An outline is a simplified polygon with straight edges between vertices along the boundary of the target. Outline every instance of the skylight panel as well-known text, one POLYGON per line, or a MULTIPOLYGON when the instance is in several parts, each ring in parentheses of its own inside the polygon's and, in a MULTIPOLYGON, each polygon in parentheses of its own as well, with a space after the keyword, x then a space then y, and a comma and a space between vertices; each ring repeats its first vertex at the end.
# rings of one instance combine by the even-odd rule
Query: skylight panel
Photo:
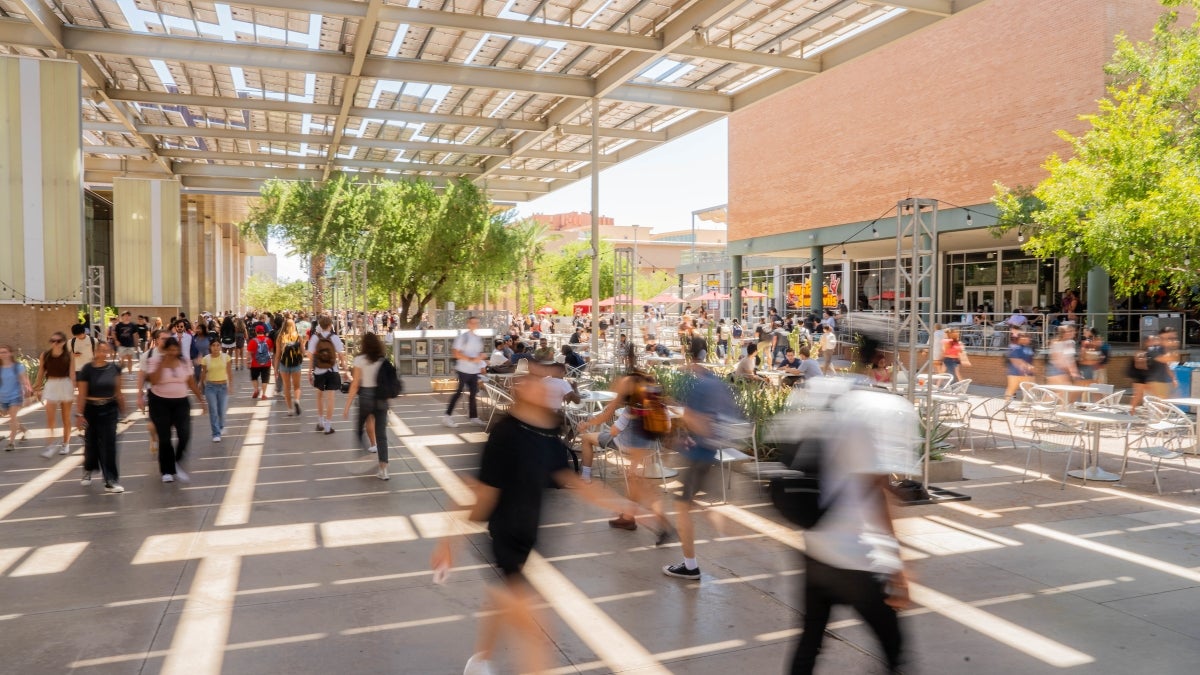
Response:
POLYGON ((670 83, 681 77, 695 68, 696 66, 665 57, 660 59, 644 70, 639 76, 651 79, 656 82, 670 83))
POLYGON ((889 21, 907 12, 905 8, 895 8, 842 33, 837 35, 810 50, 803 51, 801 55, 804 58, 811 58, 825 51, 862 33, 889 21))

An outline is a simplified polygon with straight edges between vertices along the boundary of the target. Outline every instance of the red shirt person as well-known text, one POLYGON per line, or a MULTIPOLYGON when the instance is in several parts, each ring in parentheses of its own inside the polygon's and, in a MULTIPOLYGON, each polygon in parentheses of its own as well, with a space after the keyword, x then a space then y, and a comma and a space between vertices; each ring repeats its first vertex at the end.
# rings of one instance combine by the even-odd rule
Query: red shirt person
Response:
POLYGON ((254 390, 252 397, 257 399, 260 395, 265 399, 270 399, 268 388, 275 349, 274 343, 266 334, 266 328, 262 325, 258 325, 255 330, 257 335, 247 343, 247 351, 250 361, 250 378, 253 384, 254 390))

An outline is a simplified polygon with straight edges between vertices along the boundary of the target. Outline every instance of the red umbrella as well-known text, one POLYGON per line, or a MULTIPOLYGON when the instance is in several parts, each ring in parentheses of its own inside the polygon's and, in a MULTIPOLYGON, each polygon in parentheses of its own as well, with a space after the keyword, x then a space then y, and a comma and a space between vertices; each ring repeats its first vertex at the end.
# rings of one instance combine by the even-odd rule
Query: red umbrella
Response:
POLYGON ((680 303, 684 301, 678 296, 672 293, 664 292, 647 301, 647 304, 663 304, 680 303))
POLYGON ((743 288, 742 291, 742 297, 745 299, 759 299, 768 297, 766 294, 752 290, 753 289, 743 288))
POLYGON ((538 310, 537 314, 556 314, 558 313, 556 309, 548 305, 538 310))
POLYGON ((710 291, 706 293, 692 298, 688 302, 718 301, 730 299, 728 295, 722 294, 715 291, 710 291))

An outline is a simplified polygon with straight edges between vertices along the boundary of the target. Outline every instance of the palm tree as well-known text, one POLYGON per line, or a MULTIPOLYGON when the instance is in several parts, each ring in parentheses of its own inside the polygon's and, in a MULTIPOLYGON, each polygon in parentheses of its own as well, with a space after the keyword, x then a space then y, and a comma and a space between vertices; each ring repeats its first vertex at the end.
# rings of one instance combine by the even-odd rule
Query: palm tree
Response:
POLYGON ((523 271, 526 284, 527 292, 528 313, 534 314, 536 301, 534 291, 534 272, 546 254, 546 246, 550 239, 549 231, 544 224, 531 219, 517 222, 512 226, 516 245, 514 253, 518 262, 518 279, 516 283, 516 296, 518 312, 520 309, 520 288, 519 277, 523 271))

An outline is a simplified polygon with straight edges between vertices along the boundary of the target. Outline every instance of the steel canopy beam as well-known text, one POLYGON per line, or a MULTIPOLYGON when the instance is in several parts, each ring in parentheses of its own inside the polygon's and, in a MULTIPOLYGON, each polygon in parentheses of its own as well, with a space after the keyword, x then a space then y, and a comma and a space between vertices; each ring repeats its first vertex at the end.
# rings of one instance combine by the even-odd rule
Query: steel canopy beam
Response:
POLYGON ((379 13, 383 0, 368 0, 365 16, 359 21, 356 31, 353 50, 353 59, 350 75, 343 83, 340 109, 334 127, 333 139, 328 147, 323 179, 327 179, 334 167, 333 163, 343 139, 345 127, 361 82, 361 75, 365 59, 370 50, 378 22, 379 13))

